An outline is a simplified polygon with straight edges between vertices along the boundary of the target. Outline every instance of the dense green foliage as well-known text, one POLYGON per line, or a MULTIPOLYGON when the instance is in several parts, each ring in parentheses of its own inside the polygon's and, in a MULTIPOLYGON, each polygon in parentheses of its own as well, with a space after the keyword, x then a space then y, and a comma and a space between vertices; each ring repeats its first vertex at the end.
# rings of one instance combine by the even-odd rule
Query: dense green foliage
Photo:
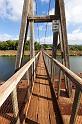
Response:
MULTIPOLYGON (((82 51, 82 45, 69 45, 69 50, 76 51, 82 51)), ((52 49, 52 45, 46 44, 44 44, 44 49, 52 49)), ((57 47, 58 50, 60 50, 60 43, 57 47)))
POLYGON ((19 41, 7 41, 3 42, 0 42, 0 50, 17 50, 18 42, 19 41))
POLYGON ((50 44, 44 44, 43 47, 45 49, 52 49, 52 45, 50 44))
POLYGON ((77 51, 82 51, 82 45, 70 45, 69 48, 70 50, 77 51))
MULTIPOLYGON (((11 41, 10 40, 6 41, 0 42, 0 50, 17 50, 18 44, 18 40, 15 40, 11 41)), ((82 45, 69 45, 69 50, 76 51, 82 51, 82 45)), ((25 44, 25 45, 24 49, 27 50, 31 49, 30 48, 30 41, 27 41, 25 44)), ((35 44, 35 50, 40 50, 41 48, 41 47, 40 43, 36 42, 35 42, 34 46, 35 44)), ((52 49, 52 45, 48 44, 45 44, 43 45, 44 49, 52 49)), ((59 51, 60 49, 60 44, 58 47, 59 51)))
MULTIPOLYGON (((17 50, 18 44, 18 40, 12 41, 9 40, 7 41, 0 42, 0 50, 17 50)), ((27 50, 31 49, 30 48, 30 41, 27 41, 25 44, 25 45, 24 49, 27 50)), ((41 47, 41 45, 37 42, 35 42, 35 50, 39 50, 41 47)))

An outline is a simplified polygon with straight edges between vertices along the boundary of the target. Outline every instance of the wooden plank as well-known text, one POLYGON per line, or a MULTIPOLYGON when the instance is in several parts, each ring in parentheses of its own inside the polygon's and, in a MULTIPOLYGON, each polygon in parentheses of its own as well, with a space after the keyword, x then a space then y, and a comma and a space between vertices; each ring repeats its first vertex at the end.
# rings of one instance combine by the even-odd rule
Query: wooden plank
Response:
POLYGON ((34 122, 42 124, 47 124, 45 123, 50 124, 50 123, 53 124, 55 121, 55 112, 54 114, 52 99, 51 100, 51 102, 48 95, 50 95, 51 98, 51 96, 50 90, 49 83, 48 79, 44 78, 48 76, 47 75, 44 64, 42 56, 42 55, 41 53, 37 69, 37 71, 38 77, 37 75, 36 80, 34 84, 34 88, 32 93, 32 97, 29 107, 28 111, 27 118, 29 118, 30 121, 31 119, 31 123, 34 122), (36 102, 37 100, 37 104, 36 102), (38 98, 35 98, 36 97, 38 98), (36 100, 33 100, 34 99, 36 100))
POLYGON ((37 23, 48 22, 53 22, 51 21, 56 19, 55 16, 56 15, 50 15, 48 16, 40 16, 28 17, 29 21, 34 21, 35 23, 39 22, 37 23))
POLYGON ((52 99, 50 88, 49 86, 46 86, 47 93, 47 97, 52 100, 48 100, 48 104, 49 112, 50 124, 56 124, 56 120, 55 113, 53 108, 53 104, 52 99))
MULTIPOLYGON (((43 97, 39 98, 39 114, 40 112, 38 119, 39 119, 39 123, 46 124, 46 123, 49 124, 49 116, 48 105, 47 94, 46 89, 46 85, 40 84, 40 96, 41 96, 43 97)), ((44 81, 42 82, 45 83, 45 80, 41 80, 40 78, 40 82, 44 81)))
POLYGON ((32 95, 30 104, 29 108, 31 109, 28 109, 27 117, 25 118, 27 118, 27 122, 33 123, 31 122, 37 122, 37 118, 38 104, 38 98, 36 96, 32 95))
MULTIPOLYGON (((38 102, 39 88, 39 79, 37 78, 36 77, 35 82, 32 92, 31 97, 29 104, 29 105, 26 109, 26 123, 36 123, 38 120, 38 102)), ((38 69, 40 67, 37 67, 37 74, 38 73, 40 73, 40 69, 38 69)))

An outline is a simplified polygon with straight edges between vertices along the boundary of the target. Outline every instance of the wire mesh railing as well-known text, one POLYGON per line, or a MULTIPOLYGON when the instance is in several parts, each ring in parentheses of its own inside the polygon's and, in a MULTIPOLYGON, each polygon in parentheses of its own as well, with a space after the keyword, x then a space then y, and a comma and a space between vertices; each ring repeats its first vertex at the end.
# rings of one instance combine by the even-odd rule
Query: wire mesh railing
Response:
POLYGON ((0 124, 5 124, 16 123, 14 124, 22 122, 22 124, 25 118, 25 109, 26 105, 28 102, 28 100, 31 94, 33 83, 35 79, 36 69, 35 67, 34 69, 34 63, 36 67, 37 65, 37 63, 39 58, 40 52, 38 54, 29 61, 21 68, 10 78, 3 84, 0 87, 0 124), (25 74, 25 80, 22 79, 25 74), (31 74, 31 70, 32 68, 32 72, 31 74), (17 113, 16 111, 17 109, 17 113))
POLYGON ((44 59, 47 69, 48 72, 52 82, 54 81, 52 80, 54 75, 55 71, 52 71, 55 65, 56 66, 58 67, 60 71, 59 71, 58 86, 58 91, 57 92, 58 96, 57 96, 59 99, 61 87, 60 86, 62 82, 61 73, 62 72, 64 72, 62 73, 68 77, 66 78, 70 78, 69 79, 72 83, 72 87, 74 84, 75 88, 75 92, 74 99, 73 101, 71 114, 69 123, 71 124, 75 124, 76 122, 77 117, 80 103, 81 96, 82 90, 82 79, 73 72, 67 68, 57 60, 48 55, 46 52, 43 52, 44 59))

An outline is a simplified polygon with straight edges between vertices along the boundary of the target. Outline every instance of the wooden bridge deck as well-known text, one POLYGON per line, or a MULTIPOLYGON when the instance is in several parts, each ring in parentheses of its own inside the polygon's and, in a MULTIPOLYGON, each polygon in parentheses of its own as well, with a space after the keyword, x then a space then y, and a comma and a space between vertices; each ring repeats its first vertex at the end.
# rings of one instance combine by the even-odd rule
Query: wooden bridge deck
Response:
MULTIPOLYGON (((55 95, 57 91, 58 87, 58 78, 56 77, 53 78, 55 79, 52 87, 52 83, 50 81, 49 75, 48 75, 46 67, 41 52, 39 59, 36 72, 36 76, 34 84, 32 89, 32 93, 28 104, 27 98, 28 96, 28 85, 27 80, 23 80, 19 82, 17 88, 17 92, 19 108, 19 114, 21 122, 21 124, 23 124, 24 118, 26 123, 27 124, 61 124, 66 123, 64 124, 69 124, 70 117, 71 113, 72 106, 74 98, 75 86, 73 86, 73 93, 71 97, 72 98, 68 98, 65 90, 64 80, 62 78, 61 92, 60 96, 58 100, 56 99, 56 95, 55 95)), ((11 123, 15 124, 15 119, 13 116, 13 111, 11 97, 10 95, 7 100, 5 102, 0 109, 0 124, 11 124, 11 123)), ((82 124, 82 97, 81 95, 80 105, 76 122, 76 124, 82 124)))
MULTIPOLYGON (((27 123, 32 124, 32 123, 35 124, 56 124, 57 119, 56 114, 58 114, 54 112, 53 101, 51 93, 51 91, 48 77, 45 67, 44 62, 41 54, 39 60, 39 61, 37 69, 36 79, 34 85, 34 87, 32 93, 31 99, 28 110, 26 113, 27 116, 26 119, 27 117, 26 121, 27 123)), ((61 120, 59 119, 58 119, 59 121, 61 120)))

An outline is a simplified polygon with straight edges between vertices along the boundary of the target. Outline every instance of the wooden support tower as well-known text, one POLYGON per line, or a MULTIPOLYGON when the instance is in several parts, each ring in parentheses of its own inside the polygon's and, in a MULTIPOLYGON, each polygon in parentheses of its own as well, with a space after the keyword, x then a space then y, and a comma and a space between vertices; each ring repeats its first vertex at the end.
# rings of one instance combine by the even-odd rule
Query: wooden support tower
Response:
MULTIPOLYGON (((15 67, 17 71, 20 68, 23 54, 24 49, 24 45, 26 40, 28 28, 29 22, 30 24, 30 58, 34 57, 35 54, 34 49, 34 23, 39 22, 52 22, 54 20, 60 20, 60 32, 54 32, 53 35, 53 44, 52 53, 52 57, 56 59, 56 55, 58 43, 58 34, 61 35, 60 43, 62 46, 61 45, 63 63, 66 67, 71 68, 69 67, 69 63, 68 46, 67 38, 66 23, 65 14, 64 1, 62 0, 56 0, 55 3, 55 10, 54 15, 42 16, 34 16, 33 1, 34 0, 25 0, 23 10, 22 20, 20 34, 19 39, 18 50, 16 60, 16 65, 15 67)), ((66 89, 70 89, 68 91, 69 97, 71 93, 71 84, 68 83, 68 78, 67 80, 65 76, 66 84, 66 89)), ((35 64, 34 67, 33 66, 30 73, 34 73, 32 72, 36 69, 34 69, 33 68, 35 68, 35 64)), ((52 67, 51 68, 52 73, 54 73, 52 67)))
MULTIPOLYGON (((54 15, 48 16, 50 15, 46 16, 40 16, 42 17, 36 16, 35 18, 34 13, 33 4, 33 0, 24 0, 23 12, 22 17, 20 33, 19 38, 18 49, 16 59, 15 70, 17 71, 21 66, 22 59, 24 51, 24 45, 26 41, 27 37, 28 27, 30 24, 30 59, 34 57, 35 56, 34 45, 34 23, 39 22, 52 22, 54 20, 60 20, 60 32, 57 32, 53 33, 53 42, 52 57, 55 58, 56 58, 57 47, 58 43, 58 33, 60 37, 60 41, 62 53, 63 65, 64 63, 66 67, 69 68, 69 62, 68 47, 67 36, 66 27, 65 12, 64 5, 64 1, 62 0, 56 0, 55 3, 55 11, 54 15)), ((18 106, 16 89, 15 89, 12 94, 12 98, 14 111, 15 115, 18 115, 18 106), (17 106, 16 109, 15 111, 15 106, 17 106)), ((31 76, 36 75, 34 74, 35 70, 35 61, 34 64, 33 63, 31 70, 30 68, 30 72, 31 76)), ((71 88, 68 82, 67 85, 67 86, 69 90, 69 95, 70 93, 70 88, 71 88)), ((51 70, 53 70, 53 69, 51 66, 51 70)), ((53 71, 51 72, 54 73, 53 71)), ((52 65, 53 67, 53 64, 52 65)), ((53 74, 52 75, 53 77, 53 74)))
MULTIPOLYGON (((67 37, 66 22, 65 13, 64 0, 56 0, 55 3, 55 14, 57 21, 58 19, 60 23, 59 27, 60 25, 59 32, 57 32, 53 33, 53 46, 52 55, 55 59, 56 57, 57 46, 58 40, 58 33, 60 36, 60 43, 61 49, 62 53, 61 51, 62 55, 63 63, 67 68, 70 68, 69 63, 69 59, 68 44, 67 37)), ((69 80, 65 77, 66 90, 67 89, 69 90, 67 91, 70 98, 71 92, 71 83, 69 83, 69 80)))
POLYGON ((38 23, 47 22, 52 22, 56 17, 53 15, 49 15, 47 16, 37 16, 29 17, 31 16, 28 17, 29 21, 34 21, 34 23, 38 23))
POLYGON ((24 3, 22 17, 20 33, 19 38, 18 49, 16 58, 15 69, 15 74, 11 77, 3 84, 0 87, 0 119, 0 124, 5 122, 5 124, 15 123, 16 124, 36 123, 45 124, 63 124, 66 120, 66 124, 67 124, 69 120, 69 124, 82 123, 82 95, 81 97, 82 91, 82 79, 77 75, 70 70, 69 61, 69 54, 67 37, 65 13, 64 0, 55 0, 55 9, 54 15, 40 16, 35 16, 34 14, 34 10, 33 6, 34 2, 33 0, 24 0, 24 3), (53 40, 52 57, 46 53, 43 49, 40 51, 35 55, 34 42, 34 23, 38 23, 36 22, 42 23, 47 22, 51 22, 53 21, 54 22, 53 35, 53 40), (23 61, 24 47, 25 43, 27 39, 28 29, 29 27, 30 31, 30 58, 31 60, 26 63, 23 67, 21 67, 22 59, 23 61), (62 62, 63 63, 60 62, 56 59, 57 51, 59 44, 60 46, 62 62), (55 76, 55 81, 54 79, 55 71, 54 67, 57 67, 59 72, 57 76, 55 76), (24 76, 26 76, 26 80, 22 80, 24 76), (6 107, 8 107, 8 111, 4 111, 6 107), (73 93, 72 90, 72 86, 71 83, 73 83, 73 93), (69 98, 67 98, 67 94, 68 92, 69 98), (66 87, 67 92, 64 92, 66 87), (59 26, 57 29, 57 24, 59 24, 59 26), (71 91, 72 92, 72 98, 71 95, 71 91), (35 66, 37 67, 35 70, 35 66), (62 91, 61 93, 60 95, 60 91, 62 91), (62 78, 63 76, 64 80, 62 78))
MULTIPOLYGON (((34 57, 35 54, 34 49, 34 22, 33 19, 30 23, 30 58, 34 57)), ((29 0, 31 1, 30 8, 30 15, 32 18, 34 14, 33 9, 34 11, 33 6, 33 0, 29 0)))
POLYGON ((18 49, 16 59, 15 69, 18 70, 20 68, 23 54, 24 46, 25 39, 25 35, 27 30, 25 29, 28 27, 29 21, 28 23, 28 18, 30 6, 30 0, 24 0, 23 12, 22 17, 21 26, 19 38, 18 49))
MULTIPOLYGON (((33 20, 31 21, 30 22, 30 59, 31 59, 35 56, 34 43, 34 20, 33 20)), ((31 85, 32 83, 33 82, 35 75, 35 62, 34 62, 30 70, 31 78, 31 85)), ((35 1, 31 0, 30 0, 31 4, 30 5, 30 16, 33 17, 34 16, 34 12, 33 3, 35 1)), ((31 86, 31 87, 32 87, 33 86, 31 86)))

